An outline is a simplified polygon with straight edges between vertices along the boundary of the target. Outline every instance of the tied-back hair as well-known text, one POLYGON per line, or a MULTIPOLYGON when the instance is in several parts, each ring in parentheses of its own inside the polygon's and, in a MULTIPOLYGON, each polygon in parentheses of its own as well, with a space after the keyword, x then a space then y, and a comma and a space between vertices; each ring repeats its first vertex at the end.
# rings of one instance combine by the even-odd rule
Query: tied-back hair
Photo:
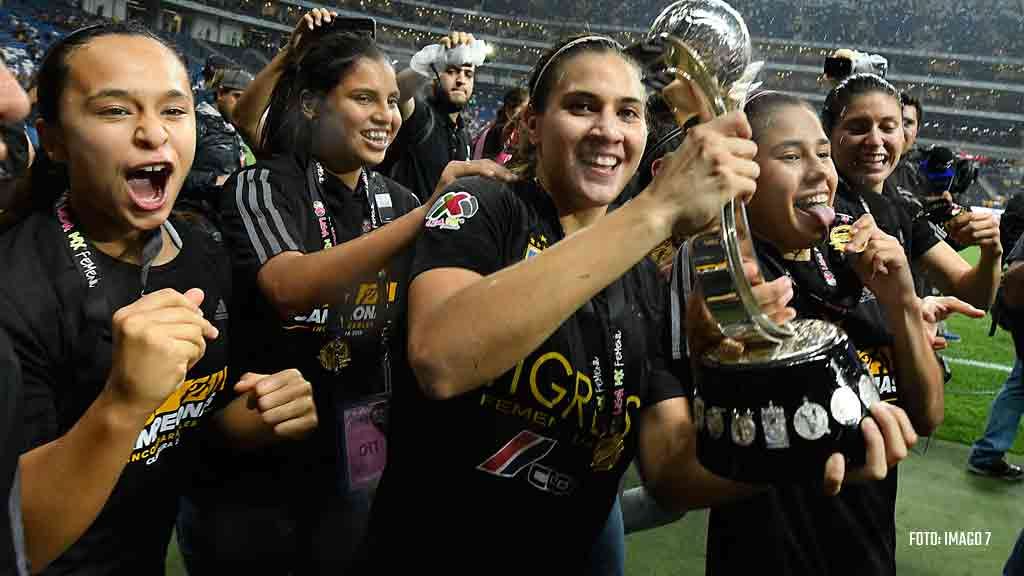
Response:
POLYGON ((266 123, 260 135, 260 149, 269 155, 275 154, 294 153, 305 164, 311 159, 312 131, 317 118, 310 118, 304 109, 306 99, 312 97, 322 105, 325 97, 351 70, 360 58, 388 61, 373 39, 366 35, 345 31, 331 31, 316 40, 298 60, 290 63, 275 84, 268 107, 266 123))
POLYGON ((765 90, 756 93, 749 98, 744 106, 744 111, 752 129, 752 140, 758 142, 763 132, 771 127, 775 114, 779 109, 793 106, 805 108, 816 115, 816 110, 806 101, 798 97, 781 92, 770 90, 765 90))
MULTIPOLYGON (((552 91, 557 83, 563 64, 571 58, 584 53, 615 53, 641 71, 640 65, 632 58, 625 53, 622 45, 610 37, 590 34, 582 34, 569 37, 549 48, 538 60, 531 72, 529 79, 529 108, 536 114, 542 114, 546 111, 552 91)), ((521 116, 518 128, 520 132, 517 147, 509 164, 509 168, 515 173, 529 177, 535 176, 537 159, 535 146, 529 142, 528 131, 521 116)))
MULTIPOLYGON (((37 91, 37 106, 40 119, 57 130, 60 122, 60 103, 70 72, 69 59, 73 52, 98 38, 115 35, 144 37, 158 42, 174 55, 188 75, 184 59, 175 46, 140 23, 133 21, 111 22, 84 27, 74 31, 53 43, 47 51, 38 69, 35 79, 37 91)), ((50 208, 57 197, 65 191, 70 184, 66 164, 54 162, 45 151, 37 153, 31 169, 32 195, 33 208, 50 208)))
POLYGON ((860 73, 849 76, 842 81, 828 94, 821 112, 821 118, 826 134, 830 136, 835 127, 839 124, 847 108, 855 97, 873 93, 879 93, 886 94, 894 98, 896 102, 900 104, 900 92, 890 83, 878 75, 867 73, 860 73))

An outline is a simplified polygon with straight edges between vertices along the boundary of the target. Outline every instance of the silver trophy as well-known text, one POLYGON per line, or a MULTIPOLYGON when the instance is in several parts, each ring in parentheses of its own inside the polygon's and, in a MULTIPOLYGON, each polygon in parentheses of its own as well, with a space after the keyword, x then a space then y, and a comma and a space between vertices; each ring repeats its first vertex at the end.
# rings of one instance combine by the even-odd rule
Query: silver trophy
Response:
MULTIPOLYGON (((688 305, 704 308, 703 316, 725 337, 742 344, 741 350, 717 348, 694 352, 695 391, 692 405, 699 436, 698 456, 710 471, 738 480, 787 482, 820 476, 820 466, 831 452, 841 450, 855 461, 864 454, 858 423, 877 394, 846 334, 829 322, 805 319, 778 324, 760 309, 743 266, 757 261, 743 202, 735 199, 723 206, 717 228, 691 237, 683 248, 688 251, 689 276, 688 305)), ((696 114, 687 81, 695 88, 714 117, 743 107, 762 63, 751 63, 751 39, 740 13, 721 0, 682 0, 667 7, 655 20, 646 40, 629 51, 644 64, 648 84, 661 91, 681 126, 696 114)))

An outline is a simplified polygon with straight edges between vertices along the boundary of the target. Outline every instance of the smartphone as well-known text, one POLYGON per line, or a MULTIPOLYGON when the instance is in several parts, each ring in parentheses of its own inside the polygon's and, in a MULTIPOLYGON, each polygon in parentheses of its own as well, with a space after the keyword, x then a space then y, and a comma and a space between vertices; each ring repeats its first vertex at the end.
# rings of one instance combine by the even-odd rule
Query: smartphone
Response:
POLYGON ((366 17, 351 17, 335 16, 327 26, 321 28, 319 33, 324 34, 334 32, 351 32, 357 34, 369 36, 372 40, 376 40, 376 22, 374 18, 366 17))

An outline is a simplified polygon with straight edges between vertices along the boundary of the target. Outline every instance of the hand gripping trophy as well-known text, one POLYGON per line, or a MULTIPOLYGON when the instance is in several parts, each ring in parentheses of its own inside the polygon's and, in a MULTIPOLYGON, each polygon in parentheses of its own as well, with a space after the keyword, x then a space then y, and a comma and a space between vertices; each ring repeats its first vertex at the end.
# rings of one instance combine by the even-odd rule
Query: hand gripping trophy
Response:
MULTIPOLYGON (((833 452, 842 451, 852 461, 863 460, 864 448, 859 426, 871 403, 878 400, 877 390, 845 333, 835 325, 821 320, 800 319, 780 325, 759 309, 743 265, 757 262, 742 200, 735 199, 723 207, 718 228, 690 237, 684 246, 689 269, 688 306, 697 306, 719 335, 741 344, 742 351, 720 347, 697 351, 691 345, 695 382, 692 410, 698 433, 698 455, 703 465, 716 474, 741 481, 786 483, 808 481, 818 477, 825 461, 833 452)), ((692 123, 696 118, 717 116, 742 107, 763 63, 751 63, 751 43, 748 29, 739 13, 722 0, 681 0, 670 5, 655 19, 647 39, 629 50, 643 63, 648 84, 661 91, 680 125, 692 123)))

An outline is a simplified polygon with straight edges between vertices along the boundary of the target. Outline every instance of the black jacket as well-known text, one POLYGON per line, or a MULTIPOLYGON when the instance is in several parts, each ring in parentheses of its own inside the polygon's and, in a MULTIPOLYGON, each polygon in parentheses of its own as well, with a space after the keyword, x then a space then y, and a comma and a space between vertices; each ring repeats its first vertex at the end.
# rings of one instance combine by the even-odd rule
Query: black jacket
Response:
POLYGON ((219 202, 220 192, 215 180, 220 176, 229 175, 242 167, 242 156, 240 136, 234 126, 227 121, 213 105, 205 101, 196 107, 197 141, 195 159, 190 172, 182 188, 176 207, 199 212, 209 217, 219 214, 219 202))

